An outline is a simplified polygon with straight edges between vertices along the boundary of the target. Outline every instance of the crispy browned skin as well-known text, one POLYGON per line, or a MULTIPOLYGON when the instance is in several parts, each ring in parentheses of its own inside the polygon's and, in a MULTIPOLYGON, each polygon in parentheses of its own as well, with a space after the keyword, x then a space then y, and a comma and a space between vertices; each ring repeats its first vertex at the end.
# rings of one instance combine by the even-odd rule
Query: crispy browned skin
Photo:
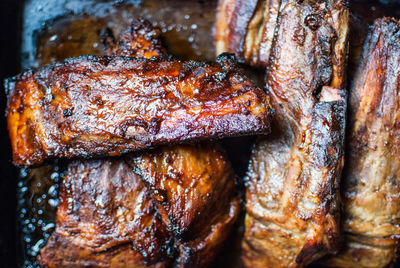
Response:
POLYGON ((212 144, 199 144, 160 148, 156 151, 136 157, 129 157, 106 160, 73 161, 69 166, 60 191, 60 204, 58 209, 56 229, 39 257, 39 262, 50 267, 140 267, 146 265, 157 267, 172 264, 176 267, 204 267, 213 260, 218 250, 229 233, 239 213, 240 200, 235 189, 234 174, 223 153, 212 144))
POLYGON ((266 94, 233 67, 233 59, 228 55, 222 55, 215 64, 140 59, 120 57, 83 56, 21 74, 6 83, 9 93, 7 116, 8 127, 13 151, 14 163, 18 165, 37 165, 50 158, 59 157, 83 157, 99 155, 115 155, 147 148, 161 144, 248 134, 269 132, 269 103, 266 94))
POLYGON ((400 23, 394 19, 385 18, 377 20, 366 40, 360 64, 351 88, 349 131, 347 146, 347 155, 342 188, 344 207, 344 218, 345 248, 338 256, 328 259, 325 263, 330 266, 339 267, 384 267, 395 264, 398 254, 398 249, 400 234, 400 157, 400 129, 399 125, 400 115, 400 87, 399 83, 400 75, 400 23))
POLYGON ((169 55, 164 47, 163 47, 161 39, 161 31, 157 28, 153 28, 149 22, 141 19, 135 22, 127 29, 119 34, 116 42, 111 31, 111 30, 107 28, 103 31, 101 40, 103 45, 103 54, 108 56, 115 55, 149 59, 153 57, 158 58, 165 58, 169 55))
POLYGON ((341 1, 318 2, 310 1, 282 1, 278 21, 278 26, 266 75, 266 85, 271 97, 271 102, 276 112, 272 135, 259 139, 253 152, 247 182, 245 231, 243 243, 243 259, 246 267, 302 267, 328 253, 338 251, 339 225, 339 184, 343 163, 343 153, 346 99, 343 88, 343 75, 345 64, 348 29, 348 10, 341 1))
POLYGON ((228 52, 235 53, 241 59, 247 63, 256 66, 267 66, 271 50, 272 41, 274 36, 281 0, 219 0, 217 12, 215 36, 214 36, 216 47, 216 53, 228 52))

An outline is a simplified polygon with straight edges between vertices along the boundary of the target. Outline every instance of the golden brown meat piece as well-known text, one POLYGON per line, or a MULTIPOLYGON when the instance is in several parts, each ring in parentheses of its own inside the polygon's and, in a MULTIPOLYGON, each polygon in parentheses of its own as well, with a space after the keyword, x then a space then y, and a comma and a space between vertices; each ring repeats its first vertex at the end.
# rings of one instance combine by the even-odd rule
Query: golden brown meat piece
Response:
POLYGON ((354 80, 351 89, 349 128, 346 153, 346 161, 342 186, 344 209, 344 223, 345 241, 344 250, 336 257, 328 259, 325 264, 335 267, 385 267, 394 265, 398 256, 400 232, 400 140, 400 129, 399 125, 400 115, 400 88, 399 84, 400 74, 400 25, 399 21, 387 18, 377 20, 366 40, 361 60, 354 80))
POLYGON ((219 0, 217 12, 215 36, 216 51, 217 55, 224 52, 229 52, 234 53, 241 59, 247 63, 256 66, 267 66, 271 50, 271 47, 274 36, 281 0, 219 0))
POLYGON ((259 139, 253 152, 247 182, 245 231, 243 243, 243 259, 246 267, 303 267, 326 254, 338 250, 339 242, 339 183, 344 160, 343 153, 346 101, 345 93, 343 89, 343 74, 345 65, 348 29, 348 10, 341 1, 321 1, 282 1, 278 21, 276 34, 266 75, 266 85, 271 97, 271 103, 276 111, 272 135, 259 139))
POLYGON ((126 56, 149 59, 153 57, 158 58, 165 58, 169 56, 162 44, 161 37, 161 31, 157 28, 153 28, 147 20, 142 19, 135 22, 126 30, 120 33, 116 42, 110 29, 106 28, 102 34, 103 54, 107 56, 117 55, 120 56, 126 56))
POLYGON ((59 157, 85 157, 99 155, 118 155, 151 147, 159 144, 172 143, 239 135, 269 132, 269 106, 268 97, 248 79, 235 69, 233 59, 228 55, 222 55, 217 63, 209 64, 191 61, 187 62, 138 59, 126 57, 115 57, 83 56, 27 72, 8 80, 6 84, 9 93, 7 113, 8 126, 13 152, 14 163, 18 165, 37 165, 50 158, 59 157))
POLYGON ((56 229, 39 257, 40 263, 53 267, 140 267, 145 265, 160 267, 172 264, 177 267, 203 267, 213 260, 218 250, 229 233, 239 213, 240 200, 235 189, 234 174, 223 153, 213 145, 200 144, 161 148, 156 151, 136 157, 130 157, 102 160, 73 161, 69 166, 60 191, 60 203, 57 213, 57 222, 56 229))

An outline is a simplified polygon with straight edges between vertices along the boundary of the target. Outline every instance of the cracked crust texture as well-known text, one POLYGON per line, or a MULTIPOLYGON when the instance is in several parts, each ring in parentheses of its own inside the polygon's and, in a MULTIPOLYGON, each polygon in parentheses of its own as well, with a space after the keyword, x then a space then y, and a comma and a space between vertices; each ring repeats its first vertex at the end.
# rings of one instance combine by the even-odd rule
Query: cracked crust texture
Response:
POLYGON ((347 56, 348 21, 349 13, 345 4, 340 1, 281 1, 274 38, 266 74, 266 86, 271 98, 271 103, 275 111, 273 122, 274 130, 270 136, 260 137, 253 151, 247 181, 245 230, 242 256, 246 267, 303 267, 326 254, 339 251, 339 185, 344 159, 344 140, 346 105, 346 94, 343 88, 344 73, 347 56))

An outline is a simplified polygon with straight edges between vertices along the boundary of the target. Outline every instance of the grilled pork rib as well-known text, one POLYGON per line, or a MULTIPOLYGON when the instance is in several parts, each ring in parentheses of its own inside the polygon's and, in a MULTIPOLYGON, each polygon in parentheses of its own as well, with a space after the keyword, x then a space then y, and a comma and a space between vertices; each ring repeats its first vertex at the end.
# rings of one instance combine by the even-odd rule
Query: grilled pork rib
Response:
POLYGON ((344 207, 344 222, 345 242, 344 249, 337 257, 329 258, 324 264, 335 267, 386 267, 394 264, 398 256, 400 231, 400 161, 399 157, 400 147, 399 136, 400 108, 399 85, 400 73, 400 23, 394 19, 384 18, 376 21, 366 40, 360 63, 355 77, 352 84, 351 91, 348 140, 346 150, 347 154, 342 187, 344 207))
POLYGON ((85 56, 46 66, 37 70, 29 71, 11 79, 6 83, 9 93, 7 113, 8 126, 13 152, 14 163, 18 165, 38 165, 47 159, 58 157, 83 157, 103 155, 119 155, 123 153, 144 149, 155 145, 246 134, 269 132, 269 108, 268 99, 264 92, 234 68, 232 58, 223 54, 215 64, 161 60, 138 59, 127 57, 103 56, 85 56))
MULTIPOLYGON (((207 144, 179 145, 171 147, 166 147, 134 157, 127 156, 123 159, 103 160, 72 163, 60 193, 61 203, 56 230, 43 250, 39 261, 52 267, 89 265, 112 267, 140 267, 144 265, 159 267, 167 266, 184 267, 203 267, 212 261, 229 233, 239 213, 240 201, 235 188, 234 175, 229 163, 217 145, 209 143, 207 144), (107 210, 102 217, 96 217, 99 203, 93 193, 102 192, 108 202, 107 210), (84 228, 85 225, 95 226, 96 232, 76 234, 76 229, 84 228), (109 239, 106 250, 98 244, 93 245, 92 241, 102 240, 104 236, 109 239), (77 220, 76 213, 86 213, 84 223, 77 220), (80 174, 86 174, 86 180, 73 180, 80 174), (128 230, 122 236, 117 230, 128 230), (78 241, 83 241, 77 250, 78 241), (146 229, 143 222, 150 224, 146 229), (116 184, 117 190, 109 184, 116 184), (150 247, 152 242, 156 247, 150 247), (60 251, 59 247, 67 250, 60 251), (87 189, 83 193, 80 189, 87 189), (121 219, 121 212, 125 218, 121 219)), ((117 46, 133 48, 124 52, 128 56, 142 55, 146 57, 154 56, 152 44, 157 44, 157 35, 149 34, 155 31, 147 22, 139 21, 121 35, 117 46), (145 37, 149 45, 140 46, 145 37), (142 47, 147 53, 141 53, 142 47), (139 44, 135 44, 136 37, 139 44)))
POLYGON ((344 158, 343 144, 344 138, 346 99, 343 82, 347 49, 348 19, 349 12, 341 1, 289 1, 281 1, 275 34, 266 75, 266 87, 270 94, 271 102, 276 113, 273 123, 274 129, 271 136, 260 138, 253 151, 247 183, 245 231, 243 243, 243 259, 246 267, 302 267, 328 253, 337 251, 339 242, 339 184, 344 158))

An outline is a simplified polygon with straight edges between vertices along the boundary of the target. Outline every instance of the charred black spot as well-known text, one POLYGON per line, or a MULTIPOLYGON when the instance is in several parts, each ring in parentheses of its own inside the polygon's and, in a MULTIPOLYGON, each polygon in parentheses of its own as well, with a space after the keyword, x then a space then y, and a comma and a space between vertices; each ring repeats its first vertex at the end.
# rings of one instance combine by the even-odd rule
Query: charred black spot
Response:
POLYGON ((68 117, 73 115, 73 109, 75 108, 71 107, 67 109, 62 110, 64 111, 63 112, 64 117, 68 117))
POLYGON ((313 31, 315 31, 320 27, 322 18, 321 17, 320 15, 315 14, 311 14, 307 16, 306 17, 304 21, 305 25, 313 31))

